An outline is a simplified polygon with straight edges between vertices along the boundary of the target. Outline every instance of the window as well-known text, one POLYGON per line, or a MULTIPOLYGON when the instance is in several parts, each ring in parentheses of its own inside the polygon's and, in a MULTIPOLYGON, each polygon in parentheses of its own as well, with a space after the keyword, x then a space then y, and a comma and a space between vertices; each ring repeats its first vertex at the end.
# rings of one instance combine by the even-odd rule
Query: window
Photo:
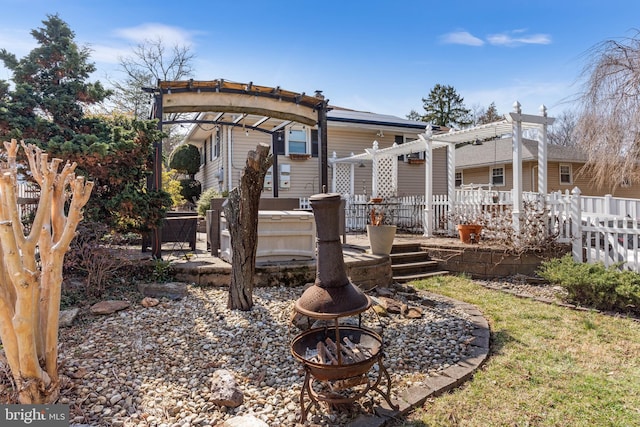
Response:
POLYGON ((491 184, 497 186, 504 186, 505 184, 504 171, 504 167, 495 167, 491 168, 491 184))
POLYGON ((559 168, 560 178, 560 184, 572 184, 572 169, 571 164, 560 164, 559 168))
POLYGON ((461 187, 463 184, 463 172, 461 171, 455 173, 455 187, 461 187))
POLYGON ((287 134, 287 140, 288 154, 308 154, 307 147, 308 135, 306 129, 303 128, 301 129, 290 128, 287 134))
POLYGON ((221 138, 220 129, 216 127, 216 129, 212 137, 213 139, 213 145, 212 150, 213 154, 213 158, 217 158, 221 156, 221 138))
POLYGON ((209 159, 210 161, 216 158, 216 156, 214 156, 214 135, 211 135, 209 139, 209 159))

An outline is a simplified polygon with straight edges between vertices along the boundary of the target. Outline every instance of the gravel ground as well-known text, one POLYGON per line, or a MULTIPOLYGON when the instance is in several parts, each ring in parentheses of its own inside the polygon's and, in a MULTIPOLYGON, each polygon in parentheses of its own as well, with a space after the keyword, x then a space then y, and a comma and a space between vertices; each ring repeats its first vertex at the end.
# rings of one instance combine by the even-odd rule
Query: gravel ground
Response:
POLYGON ((526 276, 514 276, 498 281, 478 281, 476 282, 488 288, 507 292, 522 297, 533 298, 547 302, 562 303, 567 294, 566 290, 559 286, 553 286, 546 282, 526 276))
MULTIPOLYGON (((226 310, 227 290, 190 287, 186 298, 178 301, 164 301, 156 307, 148 308, 135 304, 129 309, 104 317, 99 317, 60 331, 60 360, 65 364, 61 373, 71 378, 70 385, 64 388, 61 402, 70 404, 72 422, 100 426, 215 426, 234 416, 251 414, 272 426, 295 425, 300 415, 299 398, 304 375, 301 364, 289 353, 289 342, 299 331, 289 325, 294 302, 303 293, 300 288, 259 288, 254 290, 254 308, 247 312, 226 310), (211 402, 210 379, 215 369, 226 369, 233 373, 244 395, 244 404, 234 409, 217 406, 211 402)), ((402 292, 396 297, 423 310, 422 319, 408 319, 398 315, 379 318, 371 314, 364 320, 381 329, 386 346, 384 363, 392 377, 392 396, 411 386, 419 386, 424 379, 457 362, 467 354, 472 328, 465 314, 450 304, 447 299, 431 294, 402 292)), ((308 418, 312 425, 328 426, 343 425, 360 412, 367 412, 367 399, 348 411, 312 410, 308 418)), ((382 401, 375 392, 368 397, 382 401)))

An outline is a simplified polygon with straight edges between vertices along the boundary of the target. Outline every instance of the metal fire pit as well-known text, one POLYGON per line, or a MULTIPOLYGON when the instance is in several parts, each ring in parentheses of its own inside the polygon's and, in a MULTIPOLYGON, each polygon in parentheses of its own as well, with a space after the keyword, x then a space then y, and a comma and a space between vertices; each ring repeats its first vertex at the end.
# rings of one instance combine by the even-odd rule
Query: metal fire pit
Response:
POLYGON ((304 364, 315 378, 322 381, 335 381, 359 376, 368 372, 373 364, 377 362, 381 355, 382 345, 382 338, 375 332, 362 328, 341 325, 337 328, 314 328, 300 334, 292 340, 291 349, 293 356, 304 364), (340 363, 336 365, 330 365, 310 361, 306 356, 307 349, 316 348, 317 342, 323 342, 328 338, 334 339, 336 343, 342 343, 342 338, 346 336, 354 343, 367 347, 372 355, 361 361, 354 363, 340 363))
POLYGON ((301 422, 305 421, 309 408, 321 402, 332 404, 353 403, 371 391, 379 393, 393 409, 397 409, 390 399, 391 379, 383 363, 383 341, 381 335, 368 328, 362 327, 362 314, 371 308, 371 300, 347 278, 338 226, 340 199, 340 194, 317 194, 309 199, 316 223, 317 237, 317 271, 315 283, 306 290, 294 305, 295 312, 310 319, 323 320, 331 325, 324 327, 313 327, 295 336, 291 343, 291 353, 305 367, 305 380, 300 394, 301 422), (314 360, 308 355, 329 339, 334 349, 329 361, 314 360), (357 361, 346 356, 346 348, 353 349, 342 341, 346 336, 359 356, 357 361), (358 326, 340 324, 339 320, 358 315, 358 326), (386 391, 381 390, 380 385, 383 377, 386 381, 386 391), (310 403, 305 406, 305 397, 310 398, 310 403), (372 367, 377 364, 379 368, 372 373, 372 367))

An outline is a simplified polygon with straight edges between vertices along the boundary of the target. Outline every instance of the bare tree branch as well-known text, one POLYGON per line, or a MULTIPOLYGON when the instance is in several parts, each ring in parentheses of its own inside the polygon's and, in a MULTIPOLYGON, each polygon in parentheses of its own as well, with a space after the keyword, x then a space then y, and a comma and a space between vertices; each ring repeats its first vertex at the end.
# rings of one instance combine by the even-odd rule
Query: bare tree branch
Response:
POLYGON ((582 172, 593 174, 595 184, 601 188, 605 186, 614 189, 620 185, 640 182, 640 170, 638 161, 640 160, 640 31, 636 30, 632 37, 605 41, 593 47, 588 53, 590 58, 581 75, 585 78, 584 89, 581 100, 581 111, 576 127, 576 139, 588 154, 588 163, 582 172))

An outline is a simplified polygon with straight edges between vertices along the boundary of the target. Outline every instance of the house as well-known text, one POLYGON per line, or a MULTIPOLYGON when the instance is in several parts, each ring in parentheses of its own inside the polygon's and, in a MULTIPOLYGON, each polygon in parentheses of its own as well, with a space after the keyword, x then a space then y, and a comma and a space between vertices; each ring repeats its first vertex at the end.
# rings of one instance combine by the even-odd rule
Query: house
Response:
MULTIPOLYGON (((317 136, 317 127, 289 121, 271 119, 261 116, 236 113, 206 112, 199 115, 199 123, 191 128, 184 141, 199 148, 201 155, 201 167, 196 177, 201 183, 204 190, 212 187, 221 192, 227 191, 238 185, 245 163, 248 151, 255 148, 258 143, 266 143, 276 148, 277 158, 272 169, 265 179, 263 197, 282 197, 291 198, 308 197, 319 192, 319 166, 317 136)), ((346 157, 372 147, 373 142, 377 141, 380 149, 414 140, 425 131, 427 123, 404 119, 395 116, 358 111, 332 106, 327 115, 327 142, 328 156, 346 157)), ((424 194, 425 169, 419 165, 424 153, 399 157, 398 168, 399 196, 424 194)), ((446 150, 437 150, 434 154, 434 186, 436 194, 445 194, 447 190, 446 150)), ((371 194, 372 183, 371 164, 362 163, 354 170, 355 194, 371 194)))
MULTIPOLYGON (((456 187, 481 185, 487 189, 489 185, 493 189, 499 191, 507 191, 513 189, 513 159, 512 138, 508 137, 479 142, 462 146, 456 149, 455 157, 456 169, 455 179, 456 187)), ((577 186, 583 195, 600 196, 611 194, 616 197, 629 198, 640 198, 640 187, 636 185, 626 185, 622 184, 615 189, 605 188, 597 188, 591 181, 591 177, 579 173, 587 159, 587 155, 577 147, 568 147, 548 144, 547 155, 547 188, 548 192, 571 190, 577 186)), ((522 191, 538 192, 538 141, 522 138, 522 191)))

